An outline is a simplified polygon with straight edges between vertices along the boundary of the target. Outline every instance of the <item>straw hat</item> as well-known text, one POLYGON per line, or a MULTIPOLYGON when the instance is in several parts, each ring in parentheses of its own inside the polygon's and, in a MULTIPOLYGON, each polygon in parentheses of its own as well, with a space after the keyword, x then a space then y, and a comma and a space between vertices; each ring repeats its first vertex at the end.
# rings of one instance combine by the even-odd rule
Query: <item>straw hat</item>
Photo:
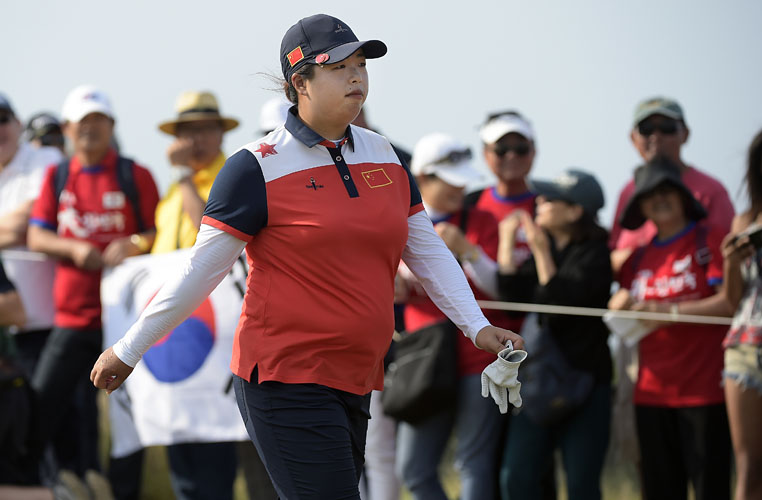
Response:
POLYGON ((212 93, 203 91, 184 91, 177 99, 175 108, 178 114, 175 119, 163 122, 158 125, 161 131, 171 135, 176 135, 176 128, 178 124, 206 120, 218 120, 222 123, 223 131, 226 132, 237 127, 239 123, 236 119, 229 117, 225 117, 220 114, 218 102, 216 98, 212 93))

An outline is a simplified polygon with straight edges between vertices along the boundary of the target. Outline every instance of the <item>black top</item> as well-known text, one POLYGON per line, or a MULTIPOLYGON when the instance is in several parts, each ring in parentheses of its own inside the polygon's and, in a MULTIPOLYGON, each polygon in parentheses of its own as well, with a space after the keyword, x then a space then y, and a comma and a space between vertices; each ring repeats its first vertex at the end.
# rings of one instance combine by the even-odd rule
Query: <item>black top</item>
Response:
MULTIPOLYGON (((512 275, 500 273, 499 286, 502 300, 517 302, 585 307, 605 308, 610 297, 612 274, 608 247, 605 239, 571 243, 559 252, 550 238, 552 256, 557 268, 555 276, 545 285, 539 285, 534 258, 529 259, 512 275)), ((592 373, 597 381, 608 383, 611 378, 611 359, 607 342, 608 330, 601 318, 595 317, 548 314, 538 314, 540 325, 548 325, 555 340, 571 366, 592 373)))

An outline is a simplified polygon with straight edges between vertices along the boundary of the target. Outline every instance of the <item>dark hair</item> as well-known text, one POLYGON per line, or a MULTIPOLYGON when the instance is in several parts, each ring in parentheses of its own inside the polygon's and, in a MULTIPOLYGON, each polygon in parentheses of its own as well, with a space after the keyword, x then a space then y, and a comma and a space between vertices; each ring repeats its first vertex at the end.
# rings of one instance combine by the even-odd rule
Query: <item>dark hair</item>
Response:
POLYGON ((577 242, 592 241, 596 241, 600 240, 604 241, 608 241, 609 235, 608 231, 599 225, 596 217, 586 211, 583 211, 582 216, 576 221, 572 225, 571 229, 572 241, 577 242))
POLYGON ((762 212, 762 131, 759 131, 752 141, 748 151, 747 170, 745 177, 746 187, 751 205, 750 209, 752 217, 755 217, 762 212))
MULTIPOLYGON (((298 104, 298 94, 292 82, 282 79, 281 82, 282 87, 288 101, 296 105, 298 104)), ((305 80, 310 80, 314 76, 315 64, 303 64, 303 66, 297 70, 293 73, 299 75, 305 80)))

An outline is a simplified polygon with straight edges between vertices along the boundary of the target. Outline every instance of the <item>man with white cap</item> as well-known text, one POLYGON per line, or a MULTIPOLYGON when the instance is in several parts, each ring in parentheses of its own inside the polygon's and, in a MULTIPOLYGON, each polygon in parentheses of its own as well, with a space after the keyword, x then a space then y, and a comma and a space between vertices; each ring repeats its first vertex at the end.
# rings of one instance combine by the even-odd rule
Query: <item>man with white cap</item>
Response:
MULTIPOLYGON (((32 209, 28 234, 28 247, 57 259, 53 292, 55 312, 53 329, 46 343, 31 383, 37 393, 40 418, 39 438, 43 447, 61 426, 60 417, 72 403, 76 386, 82 380, 87 380, 88 369, 97 357, 102 345, 100 283, 102 267, 118 265, 126 257, 144 253, 137 240, 152 240, 154 231, 153 217, 158 199, 158 193, 150 171, 121 156, 111 147, 114 124, 114 113, 107 96, 93 86, 81 86, 72 90, 65 100, 62 113, 64 133, 73 148, 72 158, 50 167, 45 174, 40 193, 32 209)), ((92 413, 98 410, 92 405, 92 413)))
MULTIPOLYGON (((457 438, 456 461, 461 481, 461 495, 463 499, 495 498, 496 459, 502 422, 501 412, 492 402, 480 396, 482 371, 495 360, 494 355, 478 349, 463 335, 458 334, 456 342, 456 364, 450 368, 458 375, 458 391, 455 405, 433 414, 414 424, 401 421, 398 432, 397 471, 414 498, 445 498, 437 473, 438 465, 452 430, 457 438)), ((419 187, 425 209, 437 232, 460 262, 477 299, 494 300, 497 295, 497 266, 495 262, 498 243, 497 221, 491 213, 472 207, 464 207, 464 192, 467 185, 479 180, 481 174, 472 167, 472 153, 465 144, 445 134, 433 133, 422 137, 414 147, 411 169, 419 187)), ((410 273, 402 266, 400 273, 408 284, 408 296, 405 309, 405 325, 411 333, 444 321, 445 316, 415 283, 410 273)), ((511 319, 499 311, 485 311, 485 315, 492 324, 505 328, 511 319)))
MULTIPOLYGON (((495 185, 470 193, 466 198, 466 204, 491 213, 499 222, 518 209, 534 215, 536 194, 530 191, 527 181, 537 152, 535 131, 530 121, 517 110, 490 113, 478 132, 483 145, 483 159, 497 180, 495 185)), ((531 254, 523 229, 519 228, 513 250, 513 259, 519 265, 528 259, 531 254)), ((549 463, 544 473, 542 498, 547 499, 555 498, 555 486, 553 464, 549 463)), ((520 332, 524 317, 523 313, 503 313, 509 317, 508 328, 514 331, 520 332)))

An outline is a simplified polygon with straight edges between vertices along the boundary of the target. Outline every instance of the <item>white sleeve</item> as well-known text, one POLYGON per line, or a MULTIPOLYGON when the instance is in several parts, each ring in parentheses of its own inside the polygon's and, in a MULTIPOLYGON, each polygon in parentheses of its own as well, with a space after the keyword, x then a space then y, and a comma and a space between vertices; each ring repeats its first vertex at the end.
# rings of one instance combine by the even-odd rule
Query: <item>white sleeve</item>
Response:
POLYGON ((416 276, 428 295, 439 309, 443 312, 473 341, 480 330, 489 324, 474 298, 473 294, 462 270, 450 251, 435 231, 431 222, 425 212, 421 211, 408 218, 409 235, 402 257, 405 263, 416 276))
POLYGON ((125 335, 113 346, 114 352, 120 360, 132 367, 136 365, 144 353, 157 341, 181 323, 194 311, 225 277, 245 247, 247 243, 211 225, 202 224, 195 243, 181 273, 168 280, 125 335))
POLYGON ((482 248, 477 246, 479 256, 476 260, 463 262, 463 269, 465 273, 472 281, 477 288, 487 295, 494 299, 498 298, 498 266, 496 262, 486 255, 482 248))

